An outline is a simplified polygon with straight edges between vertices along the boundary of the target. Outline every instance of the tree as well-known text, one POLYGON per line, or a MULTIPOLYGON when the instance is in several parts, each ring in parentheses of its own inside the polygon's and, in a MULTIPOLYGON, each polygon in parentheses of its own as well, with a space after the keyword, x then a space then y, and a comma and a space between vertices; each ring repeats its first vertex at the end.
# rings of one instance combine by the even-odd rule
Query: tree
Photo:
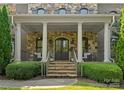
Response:
POLYGON ((5 75, 5 67, 9 64, 11 59, 12 46, 11 39, 12 41, 11 36, 10 20, 8 14, 8 12, 5 5, 2 7, 2 9, 0 13, 0 44, 1 42, 0 47, 0 51, 1 49, 0 53, 1 57, 0 55, 0 69, 3 75, 4 73, 5 75))
POLYGON ((116 51, 116 61, 117 63, 121 68, 123 72, 123 76, 124 74, 124 7, 122 10, 122 14, 120 20, 120 26, 119 39, 116 45, 116 49, 115 47, 116 51))
POLYGON ((2 12, 0 7, 0 73, 2 73, 3 66, 2 65, 4 61, 4 57, 3 48, 3 36, 2 23, 2 12))

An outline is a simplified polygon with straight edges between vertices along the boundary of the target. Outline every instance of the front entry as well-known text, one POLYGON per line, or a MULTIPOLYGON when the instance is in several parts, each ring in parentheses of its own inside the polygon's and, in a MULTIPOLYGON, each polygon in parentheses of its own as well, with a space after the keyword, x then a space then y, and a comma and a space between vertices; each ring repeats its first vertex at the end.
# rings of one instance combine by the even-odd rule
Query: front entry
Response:
POLYGON ((69 60, 69 40, 64 38, 58 38, 57 40, 56 38, 55 45, 55 59, 58 60, 69 60))

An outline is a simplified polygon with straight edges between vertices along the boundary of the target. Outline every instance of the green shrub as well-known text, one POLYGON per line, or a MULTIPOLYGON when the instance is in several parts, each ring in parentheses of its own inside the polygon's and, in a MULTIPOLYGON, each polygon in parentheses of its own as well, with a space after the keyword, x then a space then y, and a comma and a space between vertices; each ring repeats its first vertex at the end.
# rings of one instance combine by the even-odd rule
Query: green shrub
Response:
POLYGON ((12 41, 11 34, 11 28, 10 17, 8 15, 8 11, 5 5, 3 5, 1 9, 0 7, 0 74, 4 75, 5 74, 5 70, 6 66, 10 63, 11 58, 12 46, 11 39, 12 41))
POLYGON ((123 76, 124 74, 124 7, 122 10, 122 14, 120 18, 120 29, 118 42, 116 43, 115 50, 115 59, 117 64, 119 65, 123 72, 123 76))
POLYGON ((41 63, 39 62, 29 62, 25 61, 27 62, 15 62, 8 65, 7 64, 6 71, 6 76, 10 78, 17 79, 29 79, 40 74, 41 70, 41 63))
POLYGON ((107 83, 108 82, 114 83, 119 82, 122 80, 123 76, 122 70, 120 69, 121 68, 116 65, 117 64, 110 63, 82 63, 78 65, 81 66, 83 69, 83 74, 84 76, 89 78, 90 79, 97 80, 95 81, 107 83))

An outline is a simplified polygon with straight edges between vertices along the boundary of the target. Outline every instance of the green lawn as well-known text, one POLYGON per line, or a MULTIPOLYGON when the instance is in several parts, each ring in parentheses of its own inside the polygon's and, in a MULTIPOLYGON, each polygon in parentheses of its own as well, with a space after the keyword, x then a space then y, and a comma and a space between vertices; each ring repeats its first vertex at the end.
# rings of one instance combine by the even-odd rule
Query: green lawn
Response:
POLYGON ((86 86, 65 86, 67 87, 55 88, 0 88, 0 90, 118 90, 121 88, 102 88, 98 87, 86 86))
POLYGON ((0 88, 0 90, 122 90, 122 88, 113 88, 101 87, 87 86, 78 86, 74 85, 76 86, 67 86, 59 88, 0 88))

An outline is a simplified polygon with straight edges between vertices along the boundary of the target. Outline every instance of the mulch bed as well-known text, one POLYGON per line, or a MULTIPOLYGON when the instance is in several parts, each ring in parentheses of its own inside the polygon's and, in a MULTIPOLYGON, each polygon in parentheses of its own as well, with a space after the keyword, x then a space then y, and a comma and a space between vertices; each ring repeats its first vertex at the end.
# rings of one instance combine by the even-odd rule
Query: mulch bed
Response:
MULTIPOLYGON (((0 75, 0 80, 13 80, 11 79, 10 79, 5 76, 0 75)), ((39 80, 44 79, 40 77, 42 76, 37 76, 30 79, 31 80, 39 80)))
POLYGON ((1 76, 0 74, 0 80, 10 80, 5 76, 1 76))
POLYGON ((91 83, 97 83, 97 81, 88 79, 86 78, 78 78, 78 81, 81 81, 91 83))

